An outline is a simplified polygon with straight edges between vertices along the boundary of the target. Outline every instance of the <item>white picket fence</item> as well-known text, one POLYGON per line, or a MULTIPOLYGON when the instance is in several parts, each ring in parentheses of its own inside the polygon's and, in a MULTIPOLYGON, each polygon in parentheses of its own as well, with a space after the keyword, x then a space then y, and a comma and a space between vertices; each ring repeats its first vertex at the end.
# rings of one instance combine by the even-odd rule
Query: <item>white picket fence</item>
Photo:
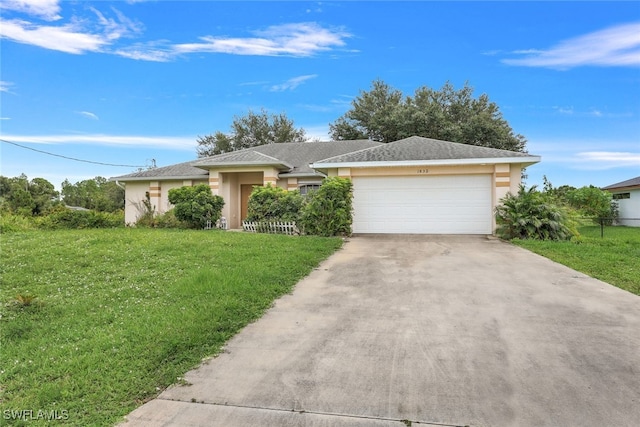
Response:
POLYGON ((242 223, 244 231, 253 232, 275 234, 300 235, 300 232, 297 227, 295 222, 282 222, 278 221, 262 222, 255 222, 243 221, 242 223))
POLYGON ((219 218, 214 224, 211 220, 207 220, 204 227, 205 230, 209 230, 213 229, 213 228, 226 230, 227 229, 227 225, 226 218, 224 217, 219 218))

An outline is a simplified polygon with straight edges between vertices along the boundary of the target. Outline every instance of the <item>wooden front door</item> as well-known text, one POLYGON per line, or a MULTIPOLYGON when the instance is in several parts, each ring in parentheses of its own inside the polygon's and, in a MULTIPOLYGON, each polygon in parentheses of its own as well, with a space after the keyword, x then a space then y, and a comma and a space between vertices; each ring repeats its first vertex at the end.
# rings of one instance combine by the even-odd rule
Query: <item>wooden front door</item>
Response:
POLYGON ((249 198, 255 184, 241 184, 241 221, 244 221, 246 219, 248 211, 248 206, 249 198))

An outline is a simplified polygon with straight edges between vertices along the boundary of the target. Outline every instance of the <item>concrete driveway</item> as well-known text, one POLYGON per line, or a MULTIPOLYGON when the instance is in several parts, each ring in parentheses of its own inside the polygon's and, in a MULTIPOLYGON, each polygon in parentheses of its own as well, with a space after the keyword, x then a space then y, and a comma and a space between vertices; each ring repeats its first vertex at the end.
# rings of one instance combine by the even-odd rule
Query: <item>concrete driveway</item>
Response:
POLYGON ((377 236, 354 238, 296 287, 293 293, 280 299, 262 319, 250 325, 229 342, 224 353, 184 376, 189 385, 173 387, 130 414, 123 426, 392 426, 417 425, 460 426, 636 426, 640 424, 640 298, 509 244, 479 236, 377 236))

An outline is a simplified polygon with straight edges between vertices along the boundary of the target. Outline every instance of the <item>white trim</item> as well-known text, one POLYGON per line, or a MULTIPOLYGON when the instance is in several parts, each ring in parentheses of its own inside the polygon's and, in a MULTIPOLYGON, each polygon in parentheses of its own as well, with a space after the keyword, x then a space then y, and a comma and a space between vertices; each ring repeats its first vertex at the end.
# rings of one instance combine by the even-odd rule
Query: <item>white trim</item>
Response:
POLYGON ((370 161, 358 162, 314 163, 309 165, 315 169, 342 168, 388 167, 411 166, 448 165, 463 165, 506 164, 525 164, 530 165, 541 161, 541 156, 528 156, 524 157, 485 158, 457 159, 421 160, 391 161, 370 161))

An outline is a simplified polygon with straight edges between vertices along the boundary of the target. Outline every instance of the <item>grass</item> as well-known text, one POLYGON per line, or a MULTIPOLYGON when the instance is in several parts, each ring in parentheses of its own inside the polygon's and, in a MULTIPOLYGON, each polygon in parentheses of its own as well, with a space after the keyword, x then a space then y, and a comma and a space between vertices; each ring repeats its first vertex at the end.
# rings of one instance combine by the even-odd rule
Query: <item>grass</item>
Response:
POLYGON ((605 227, 603 239, 600 235, 600 226, 586 226, 579 229, 581 236, 577 243, 571 242, 520 240, 514 240, 513 243, 581 272, 640 296, 640 228, 626 227, 605 227))
POLYGON ((211 231, 112 229, 103 230, 35 231, 2 235, 0 294, 0 405, 3 422, 15 425, 45 425, 47 416, 59 416, 61 424, 83 426, 115 424, 134 408, 151 399, 204 359, 219 352, 223 344, 244 326, 260 317, 276 298, 290 291, 296 282, 307 274, 320 262, 341 246, 340 238, 296 237, 211 231))

